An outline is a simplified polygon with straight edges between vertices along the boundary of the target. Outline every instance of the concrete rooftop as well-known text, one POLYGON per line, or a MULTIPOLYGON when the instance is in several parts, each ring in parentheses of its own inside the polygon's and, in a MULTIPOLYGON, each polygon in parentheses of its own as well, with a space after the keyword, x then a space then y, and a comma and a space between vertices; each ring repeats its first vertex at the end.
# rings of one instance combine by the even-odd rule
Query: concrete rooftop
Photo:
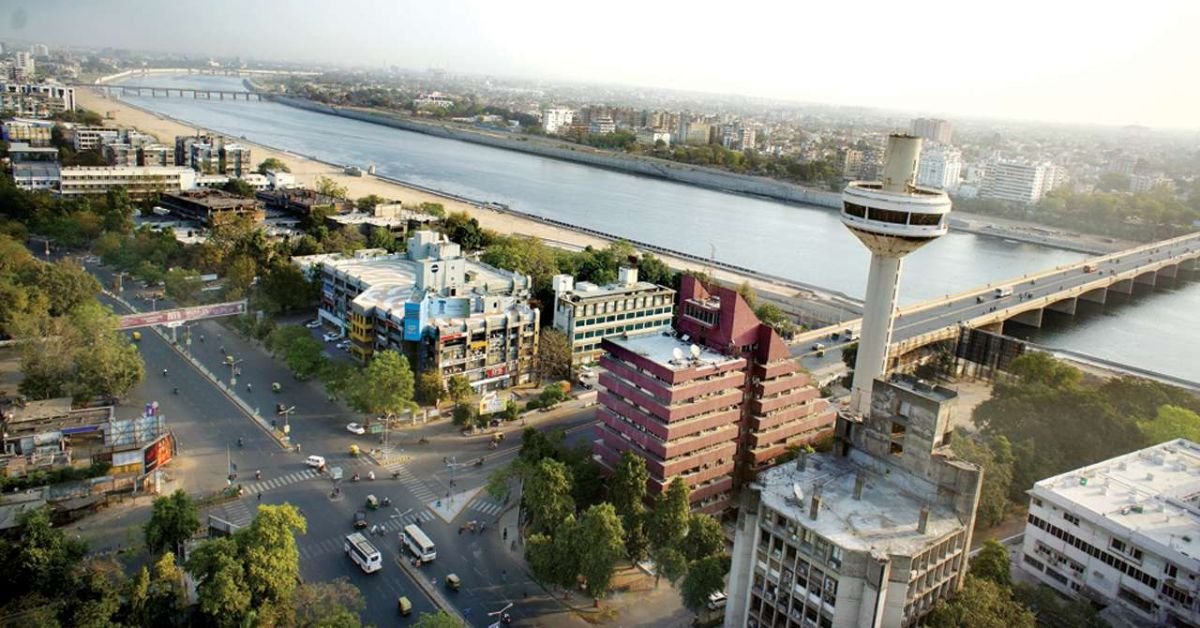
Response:
MULTIPOLYGON (((606 340, 648 359, 663 367, 674 371, 698 366, 692 358, 691 343, 685 342, 671 335, 664 335, 660 332, 649 332, 644 335, 634 336, 627 338, 620 336, 607 336, 606 340), (683 360, 675 361, 675 349, 681 353, 683 360)), ((698 360, 700 364, 721 365, 740 360, 742 358, 725 356, 700 345, 695 345, 701 348, 698 360)))

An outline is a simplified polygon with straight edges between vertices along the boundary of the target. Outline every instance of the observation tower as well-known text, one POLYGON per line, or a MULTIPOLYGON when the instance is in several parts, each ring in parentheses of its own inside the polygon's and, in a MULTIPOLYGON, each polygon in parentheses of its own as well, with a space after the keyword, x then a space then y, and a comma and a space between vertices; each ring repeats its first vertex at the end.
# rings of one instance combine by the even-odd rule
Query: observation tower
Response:
POLYGON ((851 181, 843 191, 842 223, 872 252, 858 352, 852 386, 851 409, 864 416, 870 411, 872 385, 875 379, 886 372, 903 257, 947 232, 951 201, 944 191, 915 185, 922 139, 908 135, 891 135, 888 139, 881 181, 851 181))

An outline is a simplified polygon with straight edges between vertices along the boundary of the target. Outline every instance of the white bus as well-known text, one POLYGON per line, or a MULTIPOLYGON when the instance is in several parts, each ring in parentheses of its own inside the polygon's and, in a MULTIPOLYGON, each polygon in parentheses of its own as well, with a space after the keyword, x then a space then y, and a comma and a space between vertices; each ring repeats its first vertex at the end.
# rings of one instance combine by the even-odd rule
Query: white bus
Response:
POLYGON ((382 568, 382 559, 381 554, 367 539, 362 533, 353 533, 345 537, 344 550, 365 573, 372 573, 382 568))
POLYGON ((400 536, 401 545, 423 562, 427 562, 435 560, 436 556, 436 549, 434 544, 418 526, 414 525, 408 525, 404 529, 400 536))

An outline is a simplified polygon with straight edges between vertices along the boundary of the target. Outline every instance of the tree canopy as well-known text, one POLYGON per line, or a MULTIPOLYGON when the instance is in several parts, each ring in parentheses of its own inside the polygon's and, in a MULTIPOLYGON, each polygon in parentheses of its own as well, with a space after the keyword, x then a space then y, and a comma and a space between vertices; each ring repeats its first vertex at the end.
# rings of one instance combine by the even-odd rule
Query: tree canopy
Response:
POLYGON ((147 547, 152 552, 157 554, 165 551, 169 551, 181 557, 183 543, 194 535, 200 528, 199 512, 196 505, 184 490, 178 489, 171 494, 154 498, 150 520, 144 525, 144 533, 147 547))

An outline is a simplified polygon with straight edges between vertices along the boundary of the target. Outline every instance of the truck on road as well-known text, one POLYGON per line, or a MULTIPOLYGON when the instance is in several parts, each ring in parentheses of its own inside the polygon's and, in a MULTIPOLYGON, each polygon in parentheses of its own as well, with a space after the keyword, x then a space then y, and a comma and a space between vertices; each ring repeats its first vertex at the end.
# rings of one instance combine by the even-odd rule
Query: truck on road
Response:
POLYGON ((1010 296, 1013 294, 1013 287, 1001 287, 994 290, 994 297, 998 299, 1010 296))

